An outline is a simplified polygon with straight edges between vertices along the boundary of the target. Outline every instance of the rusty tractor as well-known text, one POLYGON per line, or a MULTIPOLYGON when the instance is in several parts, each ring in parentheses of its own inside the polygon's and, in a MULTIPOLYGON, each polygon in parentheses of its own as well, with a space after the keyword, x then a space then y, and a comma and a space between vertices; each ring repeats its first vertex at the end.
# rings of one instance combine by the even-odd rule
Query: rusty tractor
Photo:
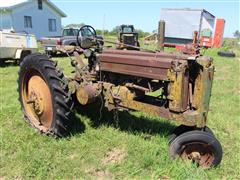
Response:
POLYGON ((138 40, 138 34, 135 30, 133 25, 122 25, 119 27, 118 34, 118 40, 116 44, 117 44, 116 48, 119 49, 135 50, 139 50, 140 44, 138 40))
POLYGON ((125 51, 113 49, 105 49, 96 37, 96 31, 90 26, 86 25, 81 28, 78 33, 78 39, 79 47, 68 48, 62 51, 73 51, 74 58, 70 57, 72 65, 74 69, 72 76, 68 78, 64 76, 63 72, 57 67, 57 63, 49 59, 47 55, 38 53, 27 56, 22 62, 20 66, 18 84, 19 98, 25 118, 29 124, 43 133, 61 137, 65 135, 69 132, 72 119, 71 114, 73 107, 73 98, 84 107, 101 99, 103 104, 109 111, 130 110, 141 111, 153 115, 161 117, 167 120, 176 120, 180 125, 172 132, 169 142, 169 154, 172 159, 178 157, 195 163, 199 166, 206 168, 217 166, 221 162, 222 156, 222 150, 221 145, 212 132, 206 125, 214 71, 213 59, 199 54, 169 53, 158 51, 154 52, 142 51, 125 51), (83 53, 89 63, 84 63, 79 54, 83 53), (160 95, 154 93, 161 90, 160 95))

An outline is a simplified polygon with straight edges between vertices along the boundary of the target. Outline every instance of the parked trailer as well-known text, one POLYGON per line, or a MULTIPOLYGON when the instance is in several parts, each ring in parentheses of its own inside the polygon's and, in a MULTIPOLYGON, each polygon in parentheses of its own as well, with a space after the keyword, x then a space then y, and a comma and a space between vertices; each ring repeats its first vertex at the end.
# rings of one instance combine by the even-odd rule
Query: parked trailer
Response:
POLYGON ((35 36, 31 34, 23 33, 15 33, 14 31, 8 30, 0 30, 0 61, 8 60, 11 59, 15 60, 19 60, 23 59, 26 55, 37 52, 37 42, 35 36))
POLYGON ((162 8, 161 11, 161 19, 165 21, 166 25, 165 34, 165 40, 164 45, 167 46, 174 47, 185 44, 192 43, 195 31, 199 32, 198 33, 198 39, 200 46, 205 47, 211 47, 220 48, 222 44, 223 33, 224 31, 225 20, 216 18, 214 15, 204 9, 191 9, 187 8, 183 9, 178 9, 162 8))

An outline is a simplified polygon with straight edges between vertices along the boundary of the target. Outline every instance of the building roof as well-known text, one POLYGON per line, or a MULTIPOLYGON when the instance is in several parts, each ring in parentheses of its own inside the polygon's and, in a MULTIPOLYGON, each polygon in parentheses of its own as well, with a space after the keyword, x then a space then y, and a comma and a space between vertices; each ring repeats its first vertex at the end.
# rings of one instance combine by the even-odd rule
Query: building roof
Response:
POLYGON ((204 12, 208 14, 214 18, 216 17, 211 13, 204 9, 198 9, 184 8, 162 8, 162 10, 177 10, 182 11, 180 10, 191 11, 199 11, 204 12))
MULTIPOLYGON (((7 0, 9 1, 5 1, 1 2, 0 9, 1 11, 1 9, 12 10, 19 7, 37 0, 7 0)), ((49 0, 41 0, 43 1, 51 8, 61 16, 64 17, 68 16, 67 15, 55 5, 49 0)))

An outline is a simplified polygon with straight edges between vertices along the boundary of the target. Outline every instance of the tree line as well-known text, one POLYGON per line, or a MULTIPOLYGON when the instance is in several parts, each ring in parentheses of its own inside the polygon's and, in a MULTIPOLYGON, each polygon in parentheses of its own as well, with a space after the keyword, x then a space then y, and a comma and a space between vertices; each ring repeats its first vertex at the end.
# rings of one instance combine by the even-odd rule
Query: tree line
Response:
MULTIPOLYGON (((108 31, 110 30, 104 30, 104 32, 103 34, 103 30, 97 29, 96 28, 96 32, 98 35, 102 35, 105 34, 103 35, 117 36, 119 28, 119 26, 115 26, 112 30, 108 31)), ((143 30, 139 29, 135 29, 135 30, 138 34, 140 38, 145 37, 149 35, 151 34, 148 32, 144 32, 143 30)), ((86 24, 82 23, 77 24, 71 23, 73 24, 69 24, 62 28, 74 27, 72 28, 79 28, 83 26, 84 25, 86 24)), ((239 30, 236 30, 233 34, 233 35, 236 39, 240 39, 240 34, 239 30)), ((152 31, 153 34, 156 31, 152 31)))
MULTIPOLYGON (((120 26, 116 26, 111 30, 104 30, 104 33, 103 30, 97 29, 96 28, 96 33, 99 35, 104 35, 102 34, 112 36, 117 36, 118 32, 120 26)), ((148 32, 144 32, 143 30, 139 29, 135 29, 135 30, 138 34, 139 37, 142 38, 147 36, 151 34, 148 32)), ((70 28, 68 27, 79 28, 81 27, 86 24, 83 23, 79 23, 81 24, 69 24, 62 28, 70 28)))

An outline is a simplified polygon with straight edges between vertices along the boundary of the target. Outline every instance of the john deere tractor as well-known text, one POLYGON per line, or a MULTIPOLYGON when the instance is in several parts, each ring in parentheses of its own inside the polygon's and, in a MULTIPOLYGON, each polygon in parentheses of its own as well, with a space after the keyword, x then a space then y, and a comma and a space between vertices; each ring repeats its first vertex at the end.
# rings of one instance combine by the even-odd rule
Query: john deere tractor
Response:
POLYGON ((138 39, 138 34, 135 30, 133 25, 122 25, 119 27, 118 36, 117 49, 121 49, 134 50, 138 50, 140 46, 138 39))
MULTIPOLYGON (((173 120, 180 124, 172 133, 169 140, 169 154, 172 159, 179 157, 183 159, 194 163, 201 167, 208 168, 216 166, 221 162, 222 156, 222 148, 220 143, 215 136, 211 129, 206 126, 214 72, 213 59, 199 54, 181 53, 154 52, 127 50, 105 49, 102 45, 101 40, 97 38, 96 32, 93 27, 86 25, 78 30, 77 40, 79 47, 73 46, 74 50, 74 57, 69 58, 73 69, 71 77, 66 77, 58 66, 56 62, 52 60, 46 55, 38 53, 26 56, 20 65, 18 84, 19 99, 24 116, 27 122, 42 133, 60 137, 68 134, 71 130, 72 124, 75 119, 72 116, 73 103, 80 108, 89 108, 92 103, 99 103, 99 109, 95 110, 102 112, 103 107, 115 114, 119 111, 139 111, 168 120, 173 120), (88 61, 88 64, 82 60, 80 54, 83 54, 88 61)), ((158 131, 165 131, 164 127, 158 131)), ((130 121, 128 118, 124 121, 130 121)))

